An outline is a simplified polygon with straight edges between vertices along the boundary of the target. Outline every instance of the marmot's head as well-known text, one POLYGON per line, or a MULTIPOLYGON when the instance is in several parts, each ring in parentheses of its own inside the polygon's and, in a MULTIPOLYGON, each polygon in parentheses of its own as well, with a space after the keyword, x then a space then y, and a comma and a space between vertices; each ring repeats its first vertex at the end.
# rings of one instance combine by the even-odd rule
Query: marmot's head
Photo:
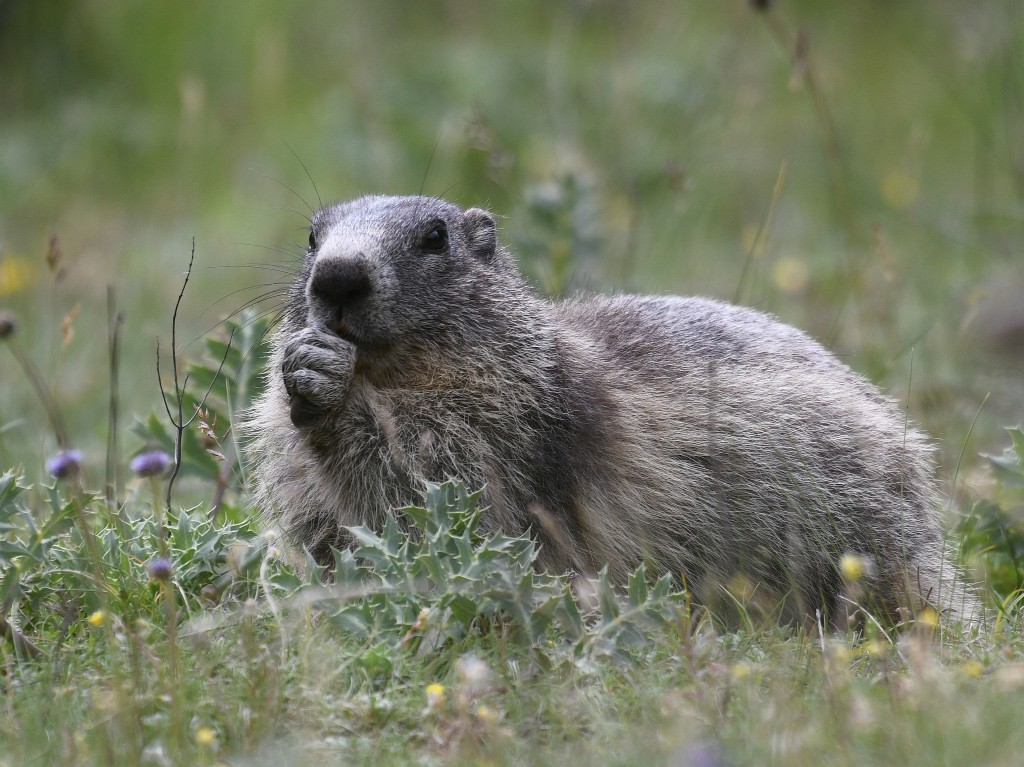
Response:
POLYGON ((464 211, 452 204, 436 198, 371 196, 323 208, 313 216, 305 264, 288 306, 288 316, 293 323, 326 328, 356 346, 365 357, 385 356, 392 350, 406 350, 450 342, 453 337, 465 336, 466 326, 474 324, 473 310, 466 305, 490 303, 483 296, 498 278, 518 274, 508 255, 498 247, 495 218, 486 211, 474 208, 464 211))

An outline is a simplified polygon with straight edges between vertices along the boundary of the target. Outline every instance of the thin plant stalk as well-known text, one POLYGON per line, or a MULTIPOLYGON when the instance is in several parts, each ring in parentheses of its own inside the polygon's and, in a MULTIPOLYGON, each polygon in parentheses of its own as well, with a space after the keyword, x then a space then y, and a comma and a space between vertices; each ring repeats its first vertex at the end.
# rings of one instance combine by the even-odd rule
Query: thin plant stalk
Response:
MULTIPOLYGON (((177 634, 177 616, 176 595, 173 582, 173 573, 167 577, 160 578, 160 587, 165 609, 167 646, 168 693, 172 703, 172 732, 180 732, 183 717, 181 693, 178 682, 178 668, 179 664, 177 634)), ((159 477, 155 475, 149 478, 152 495, 154 519, 158 541, 159 556, 165 561, 170 562, 170 550, 165 512, 161 499, 159 477)))
POLYGON ((197 418, 219 377, 227 358, 234 335, 234 330, 225 346, 224 355, 210 385, 196 406, 195 412, 186 420, 184 416, 184 399, 189 377, 187 372, 180 385, 177 362, 176 325, 179 309, 190 279, 195 257, 195 242, 193 238, 190 260, 172 316, 171 331, 171 350, 172 372, 175 396, 176 412, 172 412, 163 384, 160 373, 160 347, 157 341, 156 369, 162 400, 169 419, 176 431, 174 461, 166 492, 166 510, 170 514, 174 484, 181 466, 183 437, 185 429, 197 418))
POLYGON ((45 411, 49 420, 59 447, 63 451, 70 449, 70 442, 60 407, 55 399, 36 365, 20 346, 15 338, 7 337, 6 343, 31 384, 45 411))
POLYGON ((119 378, 121 329, 124 323, 124 315, 117 310, 116 292, 112 284, 108 289, 108 331, 110 394, 108 416, 108 425, 106 467, 106 493, 107 501, 115 516, 119 516, 120 500, 123 494, 123 484, 120 468, 120 457, 118 433, 119 415, 119 378))

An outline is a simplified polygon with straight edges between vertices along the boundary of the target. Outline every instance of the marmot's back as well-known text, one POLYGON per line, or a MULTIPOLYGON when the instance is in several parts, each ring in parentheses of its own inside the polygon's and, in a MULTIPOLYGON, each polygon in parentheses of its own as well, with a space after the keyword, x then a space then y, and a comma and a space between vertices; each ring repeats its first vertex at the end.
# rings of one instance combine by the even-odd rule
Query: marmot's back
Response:
POLYGON ((801 331, 765 313, 711 299, 698 297, 615 295, 565 301, 555 307, 560 319, 610 351, 621 365, 648 374, 686 375, 710 364, 743 368, 827 369, 826 376, 836 370, 848 375, 848 369, 818 343, 801 331))
MULTIPOLYGON (((629 419, 636 424, 638 448, 648 453, 640 465, 664 474, 679 474, 703 497, 689 502, 700 509, 678 525, 693 540, 712 540, 728 525, 730 546, 718 554, 709 577, 728 580, 732 571, 764 576, 777 564, 782 550, 793 587, 823 590, 837 587, 833 562, 844 553, 857 553, 879 564, 881 578, 906 579, 904 564, 912 558, 936 580, 945 562, 937 521, 928 446, 894 405, 807 335, 764 314, 706 299, 617 296, 565 303, 558 308, 563 321, 592 341, 598 354, 606 357, 609 384, 629 406, 629 419)), ((667 482, 651 473, 644 480, 655 485, 667 482)))

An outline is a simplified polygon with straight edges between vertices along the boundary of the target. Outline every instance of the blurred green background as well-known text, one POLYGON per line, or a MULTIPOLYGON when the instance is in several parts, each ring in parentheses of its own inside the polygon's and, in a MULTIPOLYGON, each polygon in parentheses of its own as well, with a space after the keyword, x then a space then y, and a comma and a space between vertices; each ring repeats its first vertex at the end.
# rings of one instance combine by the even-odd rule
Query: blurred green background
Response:
MULTIPOLYGON (((400 2, 346 3, 269 1, 0 0, 0 307, 17 313, 20 339, 51 380, 86 458, 101 466, 106 426, 107 369, 106 290, 113 284, 125 318, 123 410, 141 416, 156 406, 155 337, 168 346, 171 312, 195 237, 196 270, 180 316, 179 339, 184 347, 282 276, 247 264, 291 264, 304 247, 308 206, 370 192, 441 194, 463 205, 486 205, 502 216, 503 234, 541 290, 629 290, 713 295, 775 312, 833 347, 849 363, 905 402, 941 445, 949 477, 959 455, 1003 445, 998 426, 1021 420, 1024 397, 1024 8, 1019 1, 910 0, 845 3, 781 0, 766 14, 746 2, 400 2), (975 414, 989 393, 973 437, 966 441, 975 414)), ((41 458, 55 450, 40 408, 8 352, 0 349, 0 462, 42 472, 41 458)))

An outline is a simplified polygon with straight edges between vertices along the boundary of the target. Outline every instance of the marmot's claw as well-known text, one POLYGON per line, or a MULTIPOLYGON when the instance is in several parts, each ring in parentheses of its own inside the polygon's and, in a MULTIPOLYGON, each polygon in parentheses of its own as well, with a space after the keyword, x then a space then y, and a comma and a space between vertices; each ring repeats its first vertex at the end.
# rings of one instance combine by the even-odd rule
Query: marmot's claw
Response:
POLYGON ((344 402, 351 374, 353 346, 335 336, 312 328, 305 328, 292 336, 286 344, 281 369, 285 390, 288 395, 291 420, 297 428, 307 428, 331 412, 341 408, 344 402))

